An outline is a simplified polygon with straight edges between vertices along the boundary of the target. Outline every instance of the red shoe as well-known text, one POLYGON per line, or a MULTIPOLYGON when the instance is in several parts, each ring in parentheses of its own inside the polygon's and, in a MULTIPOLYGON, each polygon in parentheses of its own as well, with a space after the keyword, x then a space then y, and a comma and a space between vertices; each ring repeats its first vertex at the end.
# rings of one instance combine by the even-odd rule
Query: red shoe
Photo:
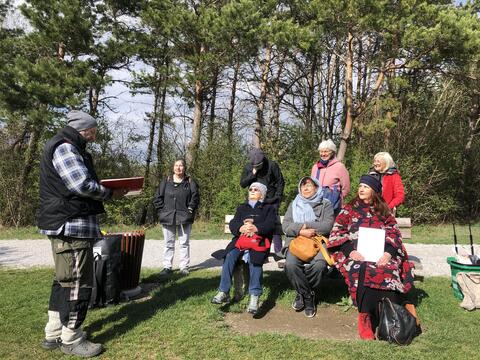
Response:
POLYGON ((375 338, 372 328, 371 317, 372 316, 368 313, 359 313, 358 316, 358 333, 361 339, 364 340, 374 340, 375 338))

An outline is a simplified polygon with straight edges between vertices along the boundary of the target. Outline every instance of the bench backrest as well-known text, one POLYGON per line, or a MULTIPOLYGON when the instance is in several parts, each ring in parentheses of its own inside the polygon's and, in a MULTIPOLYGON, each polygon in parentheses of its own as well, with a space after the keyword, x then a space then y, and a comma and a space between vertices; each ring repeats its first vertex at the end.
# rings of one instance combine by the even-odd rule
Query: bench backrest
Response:
MULTIPOLYGON (((406 239, 411 239, 411 226, 412 228, 411 219, 409 218, 396 218, 397 223, 403 238, 406 239)), ((225 215, 224 233, 228 234, 231 233, 229 228, 229 224, 232 219, 233 219, 234 215, 225 215)), ((281 221, 282 223, 283 221, 283 216, 280 217, 281 221)))

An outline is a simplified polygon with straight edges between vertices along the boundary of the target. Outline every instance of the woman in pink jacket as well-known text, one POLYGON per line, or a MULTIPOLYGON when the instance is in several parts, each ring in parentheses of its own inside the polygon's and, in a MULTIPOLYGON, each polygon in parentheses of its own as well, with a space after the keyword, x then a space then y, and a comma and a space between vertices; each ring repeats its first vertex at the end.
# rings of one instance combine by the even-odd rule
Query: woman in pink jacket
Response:
POLYGON ((343 163, 336 159, 336 155, 337 149, 332 140, 328 139, 321 142, 318 148, 320 156, 320 160, 313 165, 311 172, 311 176, 317 179, 324 190, 324 198, 325 198, 331 201, 334 208, 334 214, 336 215, 340 212, 343 201, 350 191, 350 183, 349 174, 343 163))

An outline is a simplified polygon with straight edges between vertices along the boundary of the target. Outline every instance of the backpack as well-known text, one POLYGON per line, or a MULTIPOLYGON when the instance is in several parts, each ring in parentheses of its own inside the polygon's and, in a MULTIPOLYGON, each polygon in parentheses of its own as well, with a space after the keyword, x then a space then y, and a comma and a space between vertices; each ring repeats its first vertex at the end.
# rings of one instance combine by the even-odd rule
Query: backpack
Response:
MULTIPOLYGON (((339 185, 333 185, 332 189, 328 186, 322 186, 323 192, 323 198, 329 200, 331 203, 333 207, 334 212, 335 212, 341 208, 341 193, 339 185)), ((317 168, 316 179, 320 179, 320 168, 317 168)))
POLYGON ((121 248, 121 244, 122 234, 108 235, 95 241, 93 245, 94 259, 94 281, 89 307, 101 307, 112 304, 118 304, 120 297, 121 248))
POLYGON ((323 198, 329 200, 331 203, 333 207, 334 212, 339 209, 341 208, 341 200, 340 191, 338 185, 334 185, 332 190, 330 187, 326 186, 323 187, 323 198))

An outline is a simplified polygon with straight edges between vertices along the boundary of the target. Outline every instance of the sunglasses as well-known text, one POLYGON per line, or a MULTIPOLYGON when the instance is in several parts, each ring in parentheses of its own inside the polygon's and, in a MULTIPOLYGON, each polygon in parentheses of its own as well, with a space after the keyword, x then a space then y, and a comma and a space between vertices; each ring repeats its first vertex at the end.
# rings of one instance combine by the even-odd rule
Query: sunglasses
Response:
POLYGON ((249 191, 254 192, 260 192, 260 190, 258 188, 254 187, 250 188, 249 187, 249 191))

